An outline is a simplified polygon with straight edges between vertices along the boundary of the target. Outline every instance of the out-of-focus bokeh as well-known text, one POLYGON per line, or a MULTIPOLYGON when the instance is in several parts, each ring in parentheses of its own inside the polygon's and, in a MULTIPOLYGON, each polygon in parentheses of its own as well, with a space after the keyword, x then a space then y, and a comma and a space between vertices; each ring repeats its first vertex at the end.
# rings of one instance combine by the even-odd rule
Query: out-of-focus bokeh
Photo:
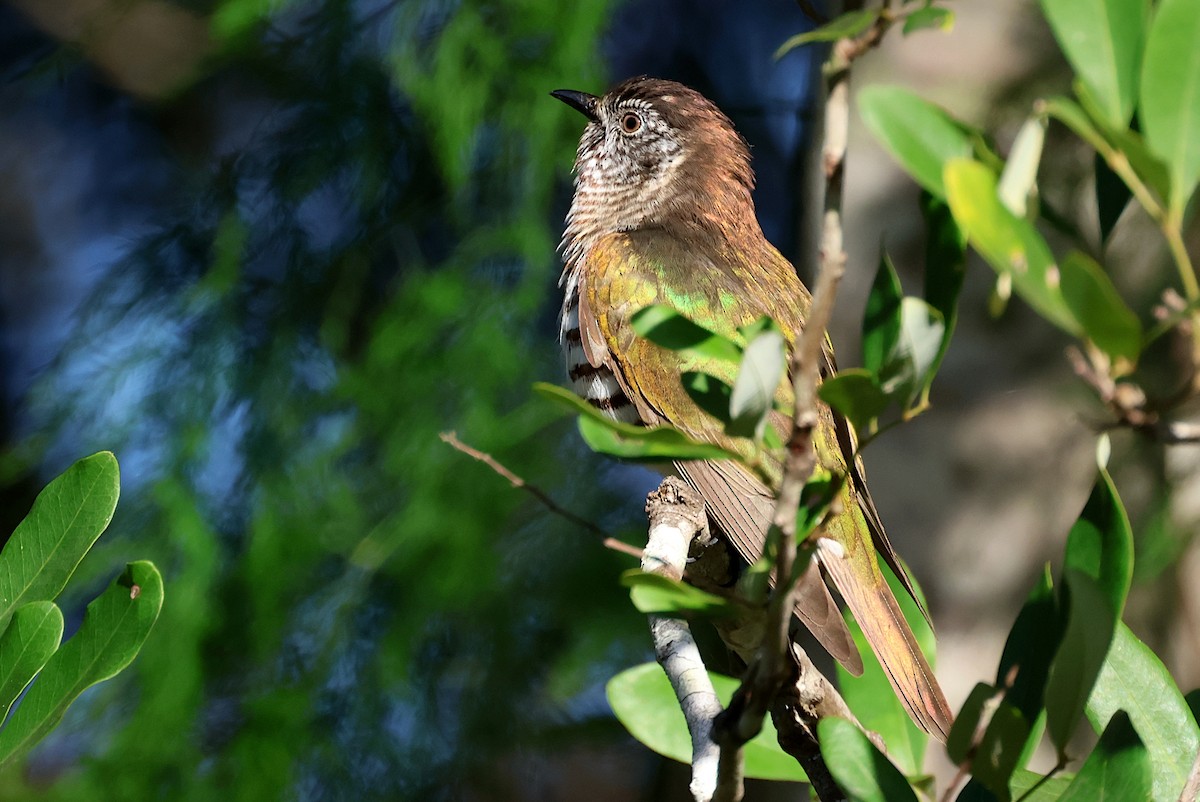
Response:
MULTIPOLYGON (((568 423, 531 397, 532 380, 562 381, 556 338, 558 243, 580 117, 546 95, 556 87, 599 91, 618 78, 645 72, 686 81, 717 100, 753 144, 765 231, 805 271, 812 263, 810 164, 820 50, 771 57, 777 45, 812 23, 787 0, 677 2, 523 1, 7 0, 0 11, 0 531, 10 531, 43 483, 80 455, 111 448, 123 464, 122 498, 113 528, 80 569, 80 604, 127 559, 151 557, 164 573, 167 597, 158 626, 130 671, 85 695, 29 761, 0 774, 0 800, 199 800, 666 800, 686 798, 686 772, 635 745, 609 715, 602 685, 616 670, 650 658, 645 626, 616 580, 628 563, 438 439, 450 429, 608 530, 636 543, 652 474, 593 457, 568 423)), ((925 415, 873 444, 866 458, 876 499, 893 538, 927 590, 940 637, 939 671, 953 705, 995 668, 1007 629, 1042 562, 1056 556, 1092 482, 1092 430, 1056 333, 1014 301, 999 321, 986 314, 991 271, 972 266, 956 338, 925 415)), ((903 82, 1008 141, 1036 96, 1063 88, 1067 72, 1030 3, 962 3, 954 33, 896 37, 862 61, 855 83, 903 82)), ((1140 552, 1130 625, 1164 656, 1184 689, 1200 684, 1198 552, 1188 536, 1200 513, 1189 456, 1117 436, 1113 472, 1134 513, 1140 552)), ((882 235, 915 287, 920 229, 915 187, 856 127, 847 170, 849 275, 833 334, 844 364, 855 364, 860 313, 882 235)), ((1161 247, 1141 220, 1127 220, 1117 243, 1120 287, 1149 295, 1161 286, 1161 247)), ((1078 208, 1089 155, 1045 168, 1043 192, 1078 208)), ((750 798, 794 798, 759 786, 750 798)))

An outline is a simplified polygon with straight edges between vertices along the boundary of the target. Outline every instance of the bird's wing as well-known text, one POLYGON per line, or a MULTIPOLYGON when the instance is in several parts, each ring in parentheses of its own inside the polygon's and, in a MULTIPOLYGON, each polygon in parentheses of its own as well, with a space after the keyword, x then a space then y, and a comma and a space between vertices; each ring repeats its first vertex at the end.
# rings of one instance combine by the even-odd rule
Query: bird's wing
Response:
MULTIPOLYGON (((778 322, 790 343, 807 303, 807 294, 787 262, 772 249, 779 262, 770 265, 702 264, 703 258, 666 236, 652 243, 626 235, 611 235, 588 252, 587 277, 579 289, 607 346, 609 365, 648 423, 667 422, 694 438, 746 454, 751 446, 746 440, 727 436, 720 422, 700 410, 683 389, 679 377, 683 371, 702 370, 733 384, 737 367, 701 356, 666 350, 636 336, 629 320, 641 307, 665 303, 720 335, 736 336, 736 329, 768 313, 778 322), (681 263, 690 267, 683 281, 675 271, 681 263)), ((849 606, 911 716, 926 730, 944 740, 952 717, 935 678, 882 575, 875 554, 881 539, 885 554, 893 553, 885 537, 876 536, 861 502, 858 485, 838 433, 845 424, 823 405, 813 443, 820 466, 852 476, 842 489, 841 512, 829 521, 819 545, 817 563, 849 606)), ((735 462, 677 462, 677 469, 704 497, 711 517, 749 563, 760 557, 773 508, 772 494, 750 472, 735 462)), ((851 671, 861 672, 861 661, 844 625, 815 569, 808 573, 798 613, 821 643, 851 671)), ((784 382, 777 400, 790 408, 791 392, 784 382)))

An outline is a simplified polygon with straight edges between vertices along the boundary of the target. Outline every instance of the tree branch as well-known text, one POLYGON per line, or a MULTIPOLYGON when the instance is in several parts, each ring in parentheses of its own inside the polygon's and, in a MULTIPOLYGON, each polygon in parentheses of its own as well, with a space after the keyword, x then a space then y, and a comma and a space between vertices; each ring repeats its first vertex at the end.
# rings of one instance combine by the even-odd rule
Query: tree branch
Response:
POLYGON ((594 523, 563 507, 539 487, 528 482, 500 463, 491 455, 473 448, 458 439, 456 432, 451 431, 439 433, 439 438, 456 450, 484 464, 511 483, 513 487, 522 489, 530 493, 551 512, 585 529, 600 539, 603 547, 639 558, 643 556, 642 550, 618 540, 594 523))
MULTIPOLYGON (((656 658, 671 682, 688 726, 693 748, 691 793, 696 802, 736 802, 743 797, 741 748, 723 749, 712 738, 713 721, 722 709, 687 622, 681 619, 650 615, 649 622, 656 658)), ((696 538, 707 537, 708 528, 703 499, 680 479, 667 476, 658 488, 647 496, 646 509, 649 525, 649 538, 642 557, 642 570, 678 581, 682 579, 691 544, 696 538)))

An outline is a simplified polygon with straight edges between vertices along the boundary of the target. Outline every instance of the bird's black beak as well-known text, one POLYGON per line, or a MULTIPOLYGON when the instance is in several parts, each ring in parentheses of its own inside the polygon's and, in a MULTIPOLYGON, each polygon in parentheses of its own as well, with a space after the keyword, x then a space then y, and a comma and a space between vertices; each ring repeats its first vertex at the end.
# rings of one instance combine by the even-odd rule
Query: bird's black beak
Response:
POLYGON ((552 91, 550 94, 578 111, 594 122, 598 122, 597 106, 599 101, 598 97, 584 92, 560 89, 552 91))

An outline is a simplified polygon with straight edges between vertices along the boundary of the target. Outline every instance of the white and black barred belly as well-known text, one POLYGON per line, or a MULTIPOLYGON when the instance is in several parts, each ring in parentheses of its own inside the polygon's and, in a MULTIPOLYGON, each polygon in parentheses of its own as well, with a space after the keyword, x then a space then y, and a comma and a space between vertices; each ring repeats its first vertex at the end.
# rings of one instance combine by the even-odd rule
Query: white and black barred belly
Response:
POLYGON ((641 423, 640 414, 625 392, 611 369, 605 364, 594 365, 589 362, 582 341, 577 275, 573 271, 569 271, 564 277, 564 290, 565 294, 560 321, 560 340, 563 350, 567 372, 575 392, 595 407, 614 419, 626 423, 641 423))

